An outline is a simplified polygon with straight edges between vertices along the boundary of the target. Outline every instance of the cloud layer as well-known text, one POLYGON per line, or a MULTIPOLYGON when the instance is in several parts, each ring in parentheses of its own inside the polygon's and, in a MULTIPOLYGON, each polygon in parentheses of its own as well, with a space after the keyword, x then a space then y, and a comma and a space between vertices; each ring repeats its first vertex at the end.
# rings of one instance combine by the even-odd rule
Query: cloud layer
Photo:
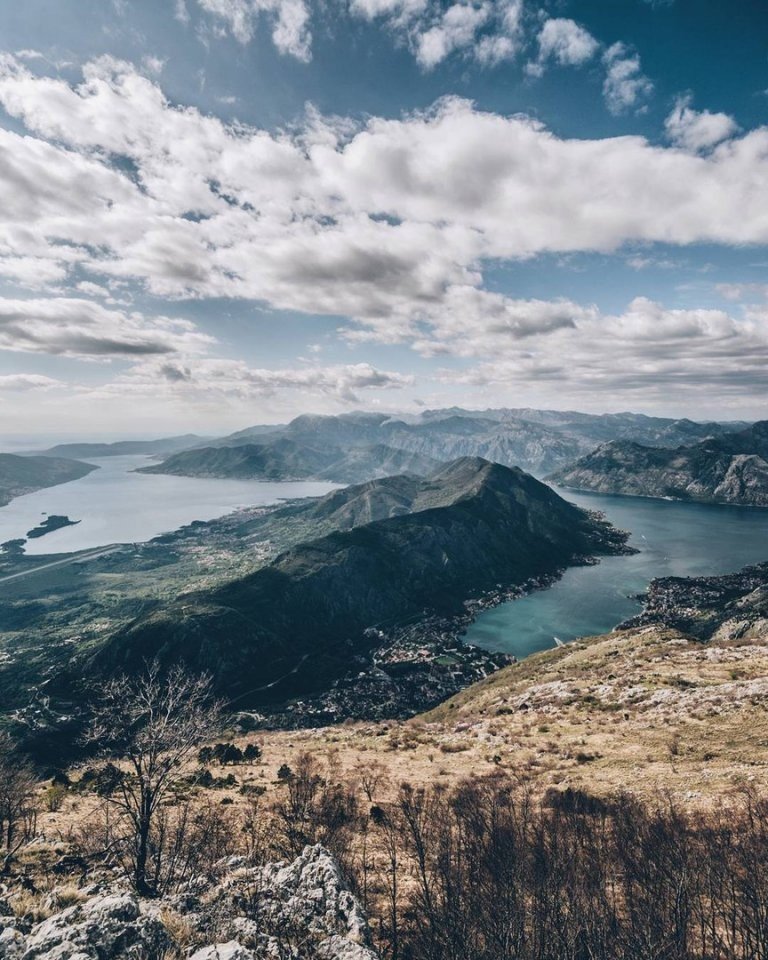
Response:
POLYGON ((276 307, 360 318, 400 317, 443 302, 454 285, 481 285, 480 265, 488 258, 524 258, 551 251, 610 251, 632 242, 746 244, 768 240, 768 128, 723 140, 703 156, 654 145, 639 136, 586 141, 559 138, 531 118, 480 113, 467 101, 446 99, 427 112, 395 120, 372 119, 362 126, 329 122, 311 114, 304 129, 291 135, 235 126, 168 103, 157 84, 126 64, 105 58, 88 65, 80 86, 34 74, 8 57, 0 69, 0 105, 26 125, 32 136, 0 131, 0 185, 4 214, 0 230, 0 274, 18 272, 49 284, 76 267, 93 283, 115 278, 137 280, 158 296, 173 298, 227 296, 261 300, 276 307))
MULTIPOLYGON (((302 128, 283 133, 230 124, 168 101, 156 81, 128 64, 105 57, 87 65, 79 85, 34 72, 10 55, 0 61, 0 103, 28 132, 0 131, 0 276, 40 291, 36 296, 0 299, 0 348, 133 363, 107 390, 178 396, 265 396, 280 390, 305 390, 351 404, 362 390, 403 389, 413 378, 362 363, 267 370, 212 356, 220 347, 170 305, 165 317, 131 311, 108 295, 114 284, 135 283, 167 301, 227 297, 261 302, 273 308, 342 317, 342 336, 352 343, 404 343, 426 357, 447 356, 473 365, 442 376, 465 383, 580 381, 583 389, 616 389, 665 380, 686 389, 713 382, 752 389, 767 359, 765 310, 747 305, 737 317, 721 311, 670 310, 641 297, 616 317, 570 301, 520 300, 483 287, 483 266, 490 261, 528 258, 551 252, 614 251, 632 243, 760 245, 768 242, 768 127, 739 134, 731 118, 678 103, 666 124, 671 146, 654 145, 640 136, 565 140, 531 118, 484 113, 465 100, 450 98, 401 119, 326 119, 310 111, 302 128)), ((598 48, 566 21, 540 28, 538 68, 597 57, 598 48)), ((635 109, 647 92, 635 55, 619 44, 604 54, 615 110, 635 109)), ((475 22, 499 22, 500 9, 477 6, 434 22, 429 57, 477 32, 475 22)), ((408 5, 391 0, 359 0, 371 16, 410 17, 408 5)), ((506 33, 512 43, 516 5, 509 3, 506 33)), ((233 20, 233 29, 249 30, 248 21, 233 20)), ((276 8, 247 4, 251 14, 276 8)))

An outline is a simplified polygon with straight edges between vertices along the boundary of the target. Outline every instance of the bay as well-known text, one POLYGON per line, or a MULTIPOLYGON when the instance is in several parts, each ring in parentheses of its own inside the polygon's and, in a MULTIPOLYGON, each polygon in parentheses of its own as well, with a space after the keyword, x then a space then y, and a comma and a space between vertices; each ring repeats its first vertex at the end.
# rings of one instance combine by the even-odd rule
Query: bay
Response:
POLYGON ((0 509, 0 542, 21 537, 51 514, 64 515, 79 523, 28 541, 24 549, 28 555, 74 552, 114 543, 141 542, 196 520, 211 520, 244 506, 271 504, 283 499, 323 495, 338 486, 330 483, 306 481, 267 482, 251 480, 206 479, 134 473, 135 468, 157 462, 146 456, 121 456, 88 460, 99 468, 83 478, 16 498, 0 509))
POLYGON ((555 645, 555 637, 565 643, 578 637, 605 633, 642 608, 635 595, 644 592, 652 578, 670 576, 704 576, 734 572, 746 565, 768 560, 768 509, 694 504, 662 500, 585 494, 559 489, 558 494, 584 508, 602 511, 613 524, 632 533, 629 543, 641 552, 633 556, 602 558, 597 566, 570 568, 554 586, 482 612, 467 630, 466 641, 491 650, 508 652, 520 658, 555 645))

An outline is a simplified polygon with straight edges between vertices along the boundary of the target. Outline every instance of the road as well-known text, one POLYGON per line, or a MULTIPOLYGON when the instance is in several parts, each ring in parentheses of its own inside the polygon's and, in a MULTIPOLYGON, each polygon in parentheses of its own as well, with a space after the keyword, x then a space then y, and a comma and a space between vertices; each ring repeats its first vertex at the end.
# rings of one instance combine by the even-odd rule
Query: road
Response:
POLYGON ((103 547, 97 549, 86 553, 77 553, 59 560, 55 561, 0 578, 0 584, 20 578, 31 576, 43 571, 70 564, 92 560, 113 553, 122 549, 118 544, 117 546, 103 547))

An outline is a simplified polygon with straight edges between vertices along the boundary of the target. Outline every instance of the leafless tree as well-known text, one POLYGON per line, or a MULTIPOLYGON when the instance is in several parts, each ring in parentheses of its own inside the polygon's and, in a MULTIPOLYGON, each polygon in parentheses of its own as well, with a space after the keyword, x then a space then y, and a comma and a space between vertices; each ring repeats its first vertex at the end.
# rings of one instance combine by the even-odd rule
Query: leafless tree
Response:
POLYGON ((35 799, 37 784, 33 770, 23 757, 19 756, 10 737, 4 733, 0 733, 0 849, 3 853, 3 872, 7 870, 13 856, 19 847, 26 841, 33 830, 36 810, 35 799))
POLYGON ((118 809, 127 828, 123 837, 129 869, 137 891, 144 896, 156 894, 157 864, 150 877, 148 866, 158 810, 172 792, 175 774, 203 742, 209 740, 221 731, 221 705, 212 699, 211 679, 207 676, 192 676, 180 666, 163 675, 156 664, 152 664, 140 675, 133 677, 121 675, 101 685, 86 740, 96 744, 104 753, 123 760, 125 768, 105 792, 106 801, 118 809))

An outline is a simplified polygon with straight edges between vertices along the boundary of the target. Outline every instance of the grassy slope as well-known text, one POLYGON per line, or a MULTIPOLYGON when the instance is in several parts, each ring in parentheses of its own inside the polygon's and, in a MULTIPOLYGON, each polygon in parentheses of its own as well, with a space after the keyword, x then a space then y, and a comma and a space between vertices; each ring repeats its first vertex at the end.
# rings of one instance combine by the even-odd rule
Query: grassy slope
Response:
POLYGON ((703 645, 665 628, 654 627, 613 633, 536 655, 469 688, 431 712, 406 723, 364 724, 314 731, 266 734, 264 755, 290 758, 305 748, 322 755, 332 751, 349 772, 381 762, 396 784, 403 780, 446 783, 501 767, 536 782, 541 788, 573 786, 603 793, 625 788, 649 795, 665 789, 692 799, 705 799, 753 781, 768 787, 768 635, 747 641, 716 641, 703 645))

